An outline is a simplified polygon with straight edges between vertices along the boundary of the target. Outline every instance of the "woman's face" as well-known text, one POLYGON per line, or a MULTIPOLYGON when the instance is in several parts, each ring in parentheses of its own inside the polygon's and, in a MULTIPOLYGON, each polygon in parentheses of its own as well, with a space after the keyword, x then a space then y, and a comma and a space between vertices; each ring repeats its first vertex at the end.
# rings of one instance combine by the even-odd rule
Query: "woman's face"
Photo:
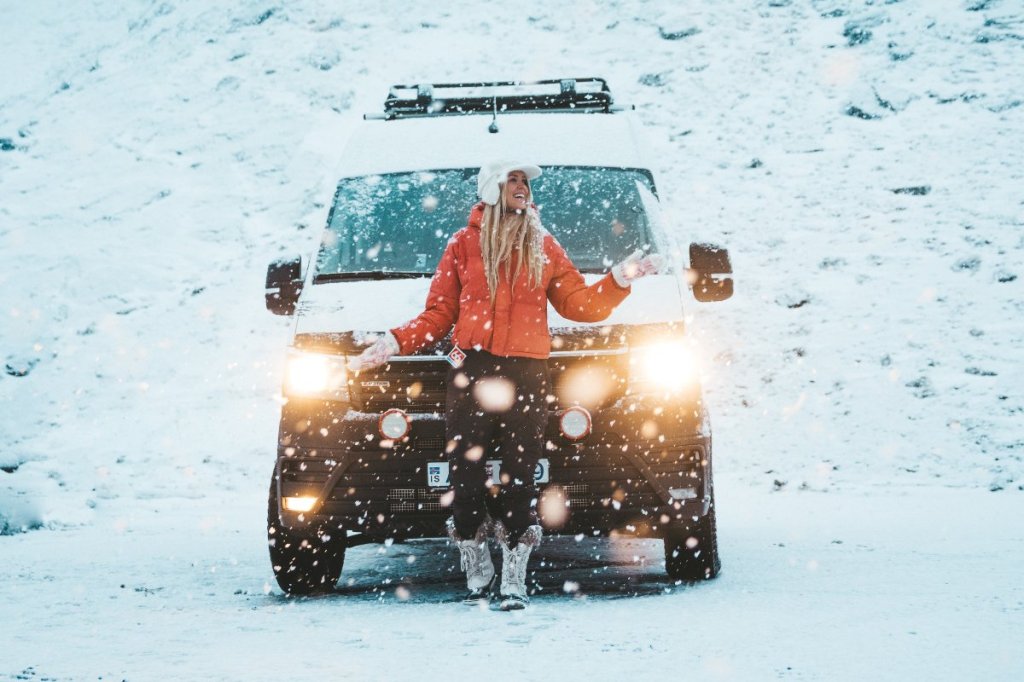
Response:
POLYGON ((510 172, 504 185, 503 194, 503 198, 506 206, 512 210, 524 210, 528 207, 531 195, 529 184, 526 174, 521 171, 510 172))

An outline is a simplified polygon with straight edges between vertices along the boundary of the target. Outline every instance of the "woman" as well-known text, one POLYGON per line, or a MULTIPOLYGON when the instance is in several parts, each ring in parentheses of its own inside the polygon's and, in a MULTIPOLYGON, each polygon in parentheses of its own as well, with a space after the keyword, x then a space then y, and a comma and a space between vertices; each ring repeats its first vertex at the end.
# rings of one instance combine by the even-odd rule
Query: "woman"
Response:
POLYGON ((446 431, 453 498, 449 534, 458 546, 469 589, 466 604, 488 599, 495 573, 487 543, 488 531, 492 529, 501 546, 504 560, 500 590, 502 610, 522 609, 527 604, 526 567, 530 553, 543 536, 535 511, 537 492, 533 472, 543 451, 549 388, 547 365, 551 342, 547 319, 547 300, 564 318, 584 322, 602 321, 629 294, 631 280, 657 271, 661 261, 638 251, 597 282, 589 287, 557 240, 542 227, 536 207, 531 202, 530 181, 542 174, 538 166, 497 161, 482 167, 477 178, 480 202, 472 208, 467 226, 451 237, 432 280, 424 311, 410 322, 391 330, 352 361, 354 370, 383 365, 391 355, 412 353, 428 343, 444 338, 454 325, 446 401, 446 431), (486 460, 501 459, 500 480, 488 481, 486 460))

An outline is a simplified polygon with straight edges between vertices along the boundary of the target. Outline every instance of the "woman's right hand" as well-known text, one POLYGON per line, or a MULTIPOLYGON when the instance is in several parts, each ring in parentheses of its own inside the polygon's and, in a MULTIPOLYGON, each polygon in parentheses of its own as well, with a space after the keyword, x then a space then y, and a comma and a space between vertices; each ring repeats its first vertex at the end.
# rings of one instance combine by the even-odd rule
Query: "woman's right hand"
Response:
POLYGON ((348 359, 348 368, 353 371, 361 371, 371 369, 385 364, 390 357, 399 353, 401 348, 391 331, 385 333, 359 355, 348 359))

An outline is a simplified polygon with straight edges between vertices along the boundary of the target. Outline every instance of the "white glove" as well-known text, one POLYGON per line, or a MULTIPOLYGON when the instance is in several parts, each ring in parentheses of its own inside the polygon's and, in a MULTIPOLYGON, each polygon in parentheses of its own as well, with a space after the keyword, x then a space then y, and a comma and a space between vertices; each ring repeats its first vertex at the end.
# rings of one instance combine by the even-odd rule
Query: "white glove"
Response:
POLYGON ((399 353, 400 349, 399 344, 390 331, 385 333, 359 355, 348 359, 348 368, 353 371, 368 370, 386 363, 390 357, 399 353))
POLYGON ((632 281, 644 276, 657 273, 663 267, 664 259, 658 254, 649 254, 644 256, 642 250, 638 249, 623 261, 612 268, 611 272, 616 283, 623 288, 630 286, 632 281))

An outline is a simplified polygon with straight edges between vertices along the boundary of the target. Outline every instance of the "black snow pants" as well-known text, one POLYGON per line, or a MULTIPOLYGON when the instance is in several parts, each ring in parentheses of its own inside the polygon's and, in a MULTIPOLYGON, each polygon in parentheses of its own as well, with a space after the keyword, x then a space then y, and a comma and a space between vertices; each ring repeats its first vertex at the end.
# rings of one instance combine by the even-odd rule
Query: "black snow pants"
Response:
POLYGON ((449 368, 446 401, 446 433, 451 486, 454 492, 452 508, 456 532, 464 539, 472 538, 489 513, 493 520, 502 522, 507 530, 509 545, 514 546, 527 527, 537 523, 535 470, 544 448, 544 432, 547 421, 547 399, 549 380, 546 359, 495 356, 485 351, 468 350, 461 366, 449 368), (495 480, 490 481, 493 470, 487 462, 502 460, 495 480))

